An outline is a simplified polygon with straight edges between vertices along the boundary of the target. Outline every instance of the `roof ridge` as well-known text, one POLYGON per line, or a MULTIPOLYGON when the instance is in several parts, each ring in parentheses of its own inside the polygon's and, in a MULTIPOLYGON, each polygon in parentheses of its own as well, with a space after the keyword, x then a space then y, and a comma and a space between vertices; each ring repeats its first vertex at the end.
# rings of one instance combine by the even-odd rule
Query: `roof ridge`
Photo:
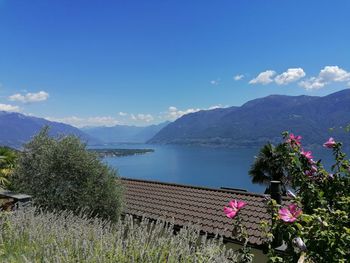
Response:
POLYGON ((186 184, 173 183, 154 180, 136 179, 135 178, 121 177, 121 180, 127 181, 131 181, 148 183, 155 184, 172 186, 189 188, 203 190, 208 190, 218 192, 229 193, 233 193, 247 195, 251 196, 264 197, 265 195, 263 194, 245 191, 233 190, 224 189, 201 186, 198 186, 186 184))

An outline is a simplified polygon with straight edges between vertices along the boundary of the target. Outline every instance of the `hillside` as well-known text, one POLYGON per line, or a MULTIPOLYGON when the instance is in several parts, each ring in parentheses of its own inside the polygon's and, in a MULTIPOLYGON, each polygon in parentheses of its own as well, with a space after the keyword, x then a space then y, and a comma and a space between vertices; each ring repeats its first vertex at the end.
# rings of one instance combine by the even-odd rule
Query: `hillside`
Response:
POLYGON ((286 130, 303 135, 305 142, 309 144, 320 143, 324 141, 328 136, 333 136, 342 140, 345 142, 350 140, 350 134, 345 132, 344 129, 350 122, 350 88, 324 97, 306 96, 290 96, 274 95, 250 101, 239 107, 235 107, 197 112, 185 115, 167 126, 154 136, 148 143, 169 144, 194 144, 220 146, 257 146, 270 141, 274 142, 280 140, 280 136, 281 132, 286 130), (330 128, 335 128, 331 133, 330 128))
POLYGON ((163 128, 171 122, 164 122, 157 125, 153 125, 142 127, 138 126, 118 125, 111 127, 101 127, 83 128, 82 131, 83 131, 91 136, 100 140, 106 143, 119 143, 123 142, 132 143, 144 143, 150 139, 156 134, 163 128))
POLYGON ((60 135, 62 134, 66 135, 70 134, 75 135, 79 137, 86 142, 91 144, 98 143, 98 141, 85 133, 74 127, 66 124, 56 122, 52 122, 45 119, 24 115, 19 113, 0 111, 0 145, 4 145, 16 148, 20 148, 23 144, 27 142, 46 125, 50 127, 50 134, 54 136, 60 135))

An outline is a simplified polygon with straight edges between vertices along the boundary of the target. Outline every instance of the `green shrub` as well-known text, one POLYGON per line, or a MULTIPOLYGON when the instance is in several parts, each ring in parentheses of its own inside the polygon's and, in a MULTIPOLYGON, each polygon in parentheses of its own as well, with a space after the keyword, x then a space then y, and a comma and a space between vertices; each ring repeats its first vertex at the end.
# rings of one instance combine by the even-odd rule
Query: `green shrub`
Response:
POLYGON ((220 239, 208 239, 204 236, 200 236, 199 232, 195 228, 184 227, 176 236, 172 225, 161 222, 151 223, 145 219, 141 221, 128 217, 113 224, 108 223, 99 219, 88 219, 74 215, 68 212, 54 213, 35 212, 34 210, 20 210, 15 213, 7 215, 7 219, 0 223, 0 262, 75 262, 128 263, 132 262, 139 263, 147 263, 166 262, 170 263, 189 262, 216 262, 220 263, 231 262, 236 262, 239 255, 231 250, 227 250, 220 239))
POLYGON ((110 168, 99 159, 97 155, 86 150, 86 146, 76 136, 68 136, 57 138, 53 138, 48 135, 48 128, 44 128, 33 140, 24 146, 24 150, 20 156, 11 178, 12 188, 17 191, 32 195, 36 205, 49 210, 68 210, 76 212, 83 210, 93 216, 98 216, 115 221, 118 217, 122 208, 122 189, 120 181, 117 176, 116 171, 110 168))
POLYGON ((17 152, 14 150, 8 147, 4 146, 0 146, 0 187, 7 187, 9 182, 8 177, 11 176, 17 157, 17 152))
POLYGON ((350 161, 342 150, 342 143, 336 141, 331 137, 322 145, 334 154, 335 164, 328 170, 323 166, 321 160, 314 160, 312 152, 303 148, 301 141, 301 136, 296 136, 292 134, 284 133, 284 140, 276 148, 279 152, 274 156, 282 156, 288 162, 283 162, 287 177, 284 178, 293 191, 289 191, 291 204, 282 206, 272 199, 268 202, 272 215, 272 223, 262 221, 262 225, 266 233, 266 240, 269 247, 269 262, 309 262, 313 263, 320 262, 348 262, 350 255, 350 161), (281 244, 282 239, 286 248, 283 254, 276 254, 274 249, 277 243, 281 244))

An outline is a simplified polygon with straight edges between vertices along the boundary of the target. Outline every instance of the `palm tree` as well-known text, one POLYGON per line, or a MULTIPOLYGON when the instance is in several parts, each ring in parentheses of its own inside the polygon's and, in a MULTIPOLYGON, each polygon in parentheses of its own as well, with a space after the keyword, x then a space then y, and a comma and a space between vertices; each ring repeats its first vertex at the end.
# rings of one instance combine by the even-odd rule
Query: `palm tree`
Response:
POLYGON ((269 193, 270 191, 269 186, 271 181, 281 181, 283 194, 285 194, 286 190, 285 187, 288 182, 288 173, 286 170, 287 165, 286 152, 285 146, 282 144, 277 145, 276 147, 269 143, 263 146, 251 167, 249 171, 253 183, 258 184, 267 185, 265 193, 269 193))
POLYGON ((0 147, 0 186, 6 186, 4 185, 8 184, 8 176, 11 174, 14 167, 17 156, 17 153, 13 150, 7 147, 0 147))

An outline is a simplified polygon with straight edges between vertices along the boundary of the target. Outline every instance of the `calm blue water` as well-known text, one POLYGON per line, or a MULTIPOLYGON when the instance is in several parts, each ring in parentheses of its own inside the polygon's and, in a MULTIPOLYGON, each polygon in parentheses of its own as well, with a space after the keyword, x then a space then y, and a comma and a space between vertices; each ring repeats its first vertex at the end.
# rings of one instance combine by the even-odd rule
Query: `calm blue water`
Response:
MULTIPOLYGON (((249 191, 262 193, 266 188, 263 186, 252 184, 248 175, 248 171, 254 160, 254 156, 258 154, 259 148, 239 149, 214 148, 186 146, 156 145, 139 145, 119 144, 108 147, 113 148, 150 148, 155 149, 155 153, 146 153, 148 154, 113 158, 105 158, 106 162, 113 167, 118 169, 120 176, 140 179, 144 179, 200 186, 213 187, 228 187, 245 189, 249 191)), ((321 159, 325 165, 331 165, 331 152, 323 149, 314 150, 315 159, 321 159)))

